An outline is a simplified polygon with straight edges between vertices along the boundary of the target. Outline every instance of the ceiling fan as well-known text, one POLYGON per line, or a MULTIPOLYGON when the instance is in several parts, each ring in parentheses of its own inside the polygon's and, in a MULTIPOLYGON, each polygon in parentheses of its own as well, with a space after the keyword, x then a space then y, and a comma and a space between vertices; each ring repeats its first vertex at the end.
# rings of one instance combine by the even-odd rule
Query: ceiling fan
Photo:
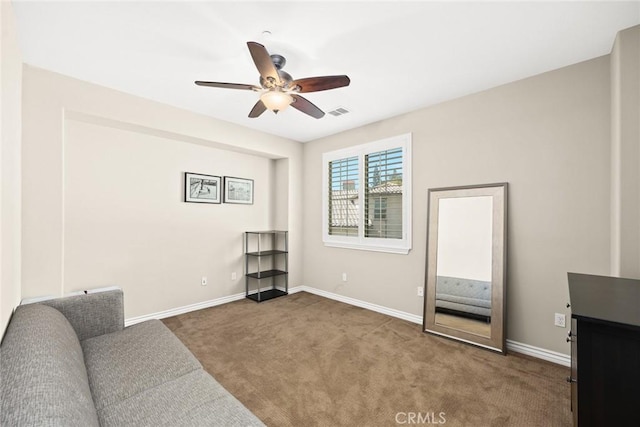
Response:
POLYGON ((277 114, 290 105, 302 112, 318 119, 326 115, 321 109, 299 94, 333 89, 347 86, 351 83, 349 77, 344 75, 313 77, 294 80, 288 73, 282 70, 286 62, 284 57, 276 54, 270 55, 264 46, 255 42, 246 42, 253 60, 260 74, 260 86, 245 84, 199 81, 195 81, 195 85, 232 89, 251 90, 261 93, 260 98, 249 113, 250 118, 259 117, 267 108, 277 114))

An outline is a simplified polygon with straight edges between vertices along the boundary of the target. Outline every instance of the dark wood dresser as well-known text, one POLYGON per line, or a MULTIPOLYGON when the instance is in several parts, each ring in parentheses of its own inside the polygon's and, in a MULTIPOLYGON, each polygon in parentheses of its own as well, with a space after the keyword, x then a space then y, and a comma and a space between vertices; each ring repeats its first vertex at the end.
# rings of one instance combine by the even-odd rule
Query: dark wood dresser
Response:
POLYGON ((571 328, 568 339, 571 343, 571 376, 567 379, 571 384, 571 395, 574 426, 586 427, 591 426, 640 426, 640 280, 568 273, 571 312, 571 328))

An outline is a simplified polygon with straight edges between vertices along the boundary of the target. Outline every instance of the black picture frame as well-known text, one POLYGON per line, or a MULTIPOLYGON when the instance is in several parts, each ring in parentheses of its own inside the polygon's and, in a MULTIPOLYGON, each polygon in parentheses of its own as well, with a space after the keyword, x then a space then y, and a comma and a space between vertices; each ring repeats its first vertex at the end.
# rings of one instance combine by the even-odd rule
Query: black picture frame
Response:
POLYGON ((222 188, 221 184, 222 182, 221 176, 217 176, 185 172, 185 177, 184 202, 198 203, 221 204, 222 188))

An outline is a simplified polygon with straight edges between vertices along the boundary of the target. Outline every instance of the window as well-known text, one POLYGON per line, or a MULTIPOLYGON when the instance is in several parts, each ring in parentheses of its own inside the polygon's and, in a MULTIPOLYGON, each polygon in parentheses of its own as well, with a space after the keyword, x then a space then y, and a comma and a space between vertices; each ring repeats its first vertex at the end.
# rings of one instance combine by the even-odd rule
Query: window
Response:
POLYGON ((358 232, 358 217, 359 211, 357 202, 358 188, 358 157, 350 157, 329 162, 330 191, 329 202, 329 227, 328 231, 330 235, 353 236, 357 236, 358 232))
POLYGON ((411 248, 411 223, 410 218, 411 189, 410 174, 411 154, 411 134, 403 135, 323 154, 323 240, 326 246, 331 246, 399 253, 407 253, 411 248))

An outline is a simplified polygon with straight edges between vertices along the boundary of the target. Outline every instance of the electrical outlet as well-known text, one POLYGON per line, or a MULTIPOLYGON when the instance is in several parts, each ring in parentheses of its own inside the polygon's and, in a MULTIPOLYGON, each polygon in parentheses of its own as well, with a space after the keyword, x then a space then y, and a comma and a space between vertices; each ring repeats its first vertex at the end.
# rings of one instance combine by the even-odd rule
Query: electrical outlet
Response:
POLYGON ((237 275, 236 272, 232 272, 231 275, 231 280, 235 280, 237 279, 237 275))
POLYGON ((342 280, 343 282, 347 282, 347 273, 345 272, 343 273, 342 274, 342 280))
POLYGON ((207 278, 206 276, 202 276, 201 280, 201 284, 202 286, 206 286, 208 282, 207 283, 207 278))
POLYGON ((424 295, 424 288, 420 286, 418 287, 417 288, 417 296, 419 297, 423 297, 424 295))
POLYGON ((566 323, 565 314, 557 313, 555 313, 554 320, 554 325, 560 327, 564 328, 566 325, 566 323))

